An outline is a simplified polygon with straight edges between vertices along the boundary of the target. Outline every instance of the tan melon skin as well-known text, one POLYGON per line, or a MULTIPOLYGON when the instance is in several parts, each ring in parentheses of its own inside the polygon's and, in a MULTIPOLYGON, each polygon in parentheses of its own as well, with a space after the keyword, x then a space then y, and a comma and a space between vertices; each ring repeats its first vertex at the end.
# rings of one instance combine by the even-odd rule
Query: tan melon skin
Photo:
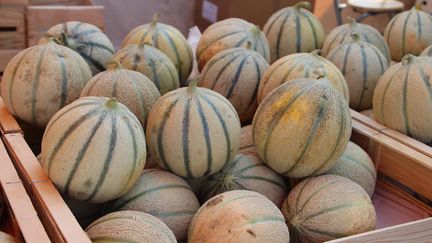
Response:
POLYGON ((214 56, 221 51, 236 47, 247 47, 249 41, 251 44, 251 48, 260 54, 270 63, 270 51, 269 44, 263 32, 256 26, 244 20, 237 18, 229 18, 215 23, 210 26, 203 32, 196 51, 196 57, 199 70, 202 70, 207 62, 214 56), (235 33, 223 38, 223 36, 230 33, 235 33), (240 46, 238 45, 240 41, 240 46))
POLYGON ((351 119, 348 105, 343 97, 330 86, 329 81, 306 79, 299 79, 283 84, 268 95, 259 106, 253 122, 253 134, 255 147, 259 156, 267 165, 280 174, 287 177, 300 178, 323 173, 330 169, 342 155, 349 140, 351 132, 351 119))
POLYGON ((373 162, 369 155, 358 145, 350 141, 347 146, 346 150, 342 156, 338 161, 335 166, 330 169, 326 174, 330 174, 342 176, 347 178, 358 184, 372 197, 374 192, 377 177, 377 173, 373 162))
POLYGON ((155 217, 149 214, 137 211, 120 211, 111 213, 100 218, 87 227, 86 232, 92 242, 114 242, 112 241, 120 242, 124 241, 129 242, 135 242, 158 243, 164 242, 169 243, 175 243, 177 242, 173 233, 164 223, 155 217))
POLYGON ((205 87, 213 90, 225 96, 233 105, 237 112, 242 123, 250 123, 256 110, 258 105, 256 99, 257 89, 263 74, 269 66, 267 62, 261 55, 254 51, 243 48, 233 48, 217 53, 205 66, 201 73, 201 78, 199 82, 199 86, 205 87))
POLYGON ((432 57, 432 45, 429 46, 422 51, 419 56, 423 56, 425 57, 429 56, 427 57, 432 57))
POLYGON ((306 242, 321 242, 369 231, 374 230, 377 222, 376 213, 369 196, 359 185, 344 177, 333 175, 325 175, 307 179, 298 184, 289 194, 282 207, 282 211, 292 234, 293 241, 306 242))
POLYGON ((257 154, 256 152, 254 143, 253 138, 253 127, 252 125, 248 125, 241 128, 241 140, 240 144, 239 153, 246 154, 244 155, 251 154, 257 154))
POLYGON ((176 89, 180 87, 178 73, 174 64, 164 53, 155 48, 154 48, 147 44, 141 45, 130 44, 118 51, 113 57, 113 61, 118 61, 124 68, 140 72, 150 79, 157 86, 159 91, 162 95, 168 92, 176 89))
POLYGON ((345 78, 339 69, 331 62, 319 55, 319 51, 315 51, 311 53, 304 53, 292 54, 284 57, 273 63, 264 74, 259 86, 257 97, 259 105, 265 97, 272 91, 284 83, 293 80, 301 78, 316 78, 322 75, 331 81, 332 86, 342 94, 348 102, 349 98, 349 90, 345 78))
POLYGON ((117 101, 127 106, 137 117, 143 127, 145 127, 148 114, 153 106, 160 97, 159 91, 153 83, 145 76, 138 72, 117 67, 100 73, 95 76, 90 80, 82 91, 80 97, 90 96, 111 97, 117 98, 117 101))
MULTIPOLYGON (((113 56, 114 47, 108 37, 97 27, 92 24, 74 21, 67 22, 55 25, 46 31, 45 36, 40 39, 39 44, 46 43, 48 40, 47 36, 54 36, 52 37, 62 38, 62 34, 65 34, 67 39, 67 43, 63 42, 60 44, 66 45, 70 48, 87 56, 103 68, 109 63, 113 56), (94 43, 97 45, 86 44, 84 43, 94 43), (104 46, 100 48, 98 45, 104 46), (93 32, 89 34, 84 34, 86 33, 93 32)), ((87 61, 90 67, 93 75, 94 75, 104 70, 94 65, 92 61, 87 61)))
POLYGON ((162 168, 170 170, 176 174, 185 177, 200 177, 218 172, 227 162, 233 158, 238 150, 240 141, 240 122, 237 114, 235 110, 226 98, 216 92, 203 88, 198 87, 196 88, 188 87, 179 89, 170 92, 161 97, 154 106, 149 115, 146 132, 149 151, 153 159, 155 159, 162 168), (211 164, 209 168, 208 164, 208 153, 206 139, 204 129, 199 112, 198 101, 201 105, 203 115, 206 119, 208 127, 211 151, 211 164), (226 137, 221 120, 216 114, 207 102, 211 102, 218 111, 222 119, 226 126, 226 130, 230 143, 226 137), (187 138, 183 128, 185 122, 189 123, 189 134, 187 138), (185 154, 184 146, 186 146, 183 140, 189 141, 188 146, 189 148, 185 154), (187 170, 187 155, 189 157, 190 175, 187 170), (189 119, 185 119, 185 115, 189 110, 189 119), (188 99, 190 102, 190 108, 186 109, 188 99))
POLYGON ((282 243, 286 243, 290 240, 288 228, 281 212, 271 201, 259 193, 245 190, 235 190, 220 194, 208 200, 198 211, 194 217, 189 229, 188 238, 188 243, 199 243, 203 242, 210 243, 228 242, 245 243, 259 243, 263 242, 282 243))
POLYGON ((259 158, 257 155, 248 154, 250 155, 238 154, 230 163, 226 165, 222 171, 203 180, 201 190, 202 194, 201 197, 203 202, 214 196, 223 192, 233 190, 248 190, 257 192, 263 195, 273 202, 276 206, 280 207, 282 204, 288 193, 288 189, 284 182, 284 178, 265 165, 259 158))
POLYGON ((4 232, 0 231, 0 242, 5 243, 18 243, 19 241, 14 237, 4 232))
POLYGON ((49 123, 43 137, 42 142, 41 162, 45 172, 61 192, 72 199, 101 203, 115 199, 126 193, 133 185, 138 178, 145 165, 146 153, 146 145, 144 132, 137 118, 122 104, 118 102, 114 111, 106 107, 107 97, 83 97, 58 112, 49 123), (100 118, 102 122, 89 143, 75 174, 71 180, 68 193, 64 192, 68 178, 72 173, 74 165, 79 159, 80 152, 89 139, 93 129, 100 118), (110 151, 113 153, 105 178, 94 197, 90 198, 98 183, 110 151), (68 137, 64 136, 68 129, 86 114, 96 114, 81 123, 68 137), (110 148, 111 135, 114 132, 110 116, 116 116, 116 139, 112 151, 110 148), (51 157, 63 137, 64 141, 55 156, 51 157), (104 111, 106 108, 110 114, 104 119, 100 113, 104 111), (134 141, 135 137, 136 151, 136 158, 134 158, 134 141), (131 127, 127 125, 128 121, 131 127), (87 105, 84 103, 92 103, 87 105))
POLYGON ((89 66, 81 56, 69 48, 58 45, 51 41, 49 43, 33 46, 22 51, 13 58, 8 64, 4 72, 1 84, 1 95, 6 106, 11 113, 32 126, 42 129, 46 126, 53 115, 62 108, 61 104, 62 96, 62 70, 61 66, 62 60, 64 61, 67 81, 67 91, 64 106, 79 98, 79 94, 92 75, 89 66), (35 86, 36 90, 34 104, 34 117, 32 110, 32 87, 35 86))
POLYGON ((168 226, 173 232, 177 240, 186 240, 188 228, 192 218, 200 206, 198 200, 185 180, 180 177, 168 172, 156 169, 144 170, 141 176, 134 186, 129 192, 120 198, 114 203, 113 207, 116 211, 121 210, 131 210, 145 212, 150 214, 158 218, 168 226), (138 199, 130 200, 140 194, 138 199))
POLYGON ((432 104, 430 100, 430 94, 431 90, 429 86, 430 78, 423 79, 423 74, 427 77, 432 77, 432 59, 429 57, 418 57, 410 56, 403 62, 395 65, 388 69, 380 79, 375 89, 373 100, 373 110, 375 119, 380 123, 425 143, 432 142, 432 104))
POLYGON ((384 35, 390 49, 392 60, 401 61, 402 57, 408 54, 418 55, 427 47, 432 44, 432 33, 430 30, 432 27, 432 22, 429 13, 419 10, 414 7, 411 10, 403 12, 395 16, 388 24, 385 30, 384 35), (417 22, 419 18, 421 22, 417 22), (406 28, 404 27, 406 22, 406 28))
POLYGON ((340 45, 328 54, 327 58, 335 64, 339 68, 346 79, 350 95, 349 104, 352 109, 360 111, 372 108, 372 100, 376 84, 380 78, 389 67, 385 57, 375 46, 364 41, 351 39, 344 44, 340 45))

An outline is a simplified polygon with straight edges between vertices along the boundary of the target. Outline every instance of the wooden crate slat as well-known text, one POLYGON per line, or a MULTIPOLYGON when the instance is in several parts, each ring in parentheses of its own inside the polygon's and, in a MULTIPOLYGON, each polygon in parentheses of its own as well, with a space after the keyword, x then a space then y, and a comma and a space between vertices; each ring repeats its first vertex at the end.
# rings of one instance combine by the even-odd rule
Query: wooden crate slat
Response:
POLYGON ((29 0, 0 0, 0 7, 9 6, 22 6, 29 5, 29 0))
POLYGON ((25 31, 25 24, 24 7, 0 7, 0 49, 18 49, 25 48, 26 44, 25 31))
POLYGON ((10 113, 6 107, 4 103, 2 98, 0 96, 0 125, 2 133, 21 133, 22 131, 20 127, 15 119, 10 113))

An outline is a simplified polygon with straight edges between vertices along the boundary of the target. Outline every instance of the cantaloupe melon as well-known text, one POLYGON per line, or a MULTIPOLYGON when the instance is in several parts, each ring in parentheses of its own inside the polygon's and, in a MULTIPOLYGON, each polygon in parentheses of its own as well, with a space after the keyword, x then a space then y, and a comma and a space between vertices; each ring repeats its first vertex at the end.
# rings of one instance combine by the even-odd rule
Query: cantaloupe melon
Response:
POLYGON ((349 103, 350 107, 358 111, 369 109, 372 107, 372 100, 375 87, 377 82, 384 72, 388 69, 388 65, 385 56, 373 45, 360 40, 360 35, 352 32, 350 41, 345 41, 345 43, 338 46, 327 56, 328 60, 332 61, 342 72, 347 82, 350 96, 349 103))
POLYGON ((138 45, 132 44, 128 45, 120 50, 114 55, 113 60, 121 63, 124 68, 140 72, 150 79, 156 86, 162 95, 168 92, 176 89, 180 86, 178 74, 173 62, 164 53, 157 49, 146 43, 143 43, 138 45))
POLYGON ((322 80, 301 79, 291 81, 280 86, 269 94, 261 103, 255 115, 253 123, 253 134, 255 147, 259 156, 267 165, 280 174, 288 177, 299 178, 324 173, 334 165, 343 153, 349 140, 351 132, 351 119, 348 105, 342 95, 331 87, 329 81, 322 80))
POLYGON ((350 141, 347 146, 345 151, 334 167, 333 167, 325 174, 330 174, 342 176, 347 178, 360 185, 369 195, 371 198, 374 192, 377 177, 377 173, 374 164, 372 160, 369 156, 361 147, 354 143, 350 141))
POLYGON ((252 119, 258 105, 256 99, 259 83, 263 74, 269 66, 266 60, 258 53, 250 49, 250 45, 248 45, 248 49, 239 47, 222 51, 215 55, 204 67, 201 73, 201 78, 199 82, 199 86, 211 89, 225 96, 233 105, 237 112, 242 123, 249 123, 252 119))
POLYGON ((146 145, 144 132, 137 118, 127 107, 113 99, 102 97, 83 97, 63 108, 51 119, 45 131, 42 142, 41 162, 45 172, 63 195, 79 200, 100 203, 115 199, 126 193, 133 185, 138 178, 145 165, 146 153, 146 145))
POLYGON ((401 61, 403 56, 409 54, 418 55, 427 47, 432 44, 432 33, 430 30, 432 27, 431 15, 414 7, 409 11, 405 11, 395 16, 388 24, 385 30, 384 35, 390 49, 392 60, 401 61))
POLYGON ((139 26, 130 31, 124 39, 121 46, 123 48, 130 44, 150 43, 154 47, 160 50, 170 58, 176 67, 178 73, 181 86, 187 86, 187 81, 193 66, 193 53, 189 44, 181 32, 172 26, 157 22, 160 16, 157 14, 152 18, 151 23, 139 26))
POLYGON ((356 234, 376 229, 376 213, 368 194, 359 185, 344 177, 333 175, 325 175, 307 179, 298 184, 289 194, 282 207, 282 211, 286 219, 291 232, 292 240, 296 242, 321 242, 356 234))
POLYGON ((115 50, 109 38, 97 27, 92 24, 74 21, 70 21, 55 25, 47 30, 44 37, 38 42, 41 44, 47 42, 49 37, 55 37, 59 40, 59 44, 66 46, 79 53, 89 65, 92 71, 93 75, 105 70, 107 64, 112 58, 115 50))
POLYGON ((243 190, 235 190, 220 194, 208 200, 198 211, 194 217, 189 229, 188 238, 188 243, 199 243, 203 242, 210 243, 228 242, 245 243, 258 243, 262 242, 283 243, 289 242, 289 232, 281 211, 268 199, 262 195, 256 192, 243 190))
POLYGON ((259 85, 257 97, 258 101, 258 104, 272 91, 282 84, 294 79, 305 78, 315 78, 323 76, 330 80, 334 88, 340 92, 348 101, 349 99, 349 93, 346 81, 339 69, 332 63, 319 55, 321 51, 317 50, 310 53, 301 53, 288 55, 280 59, 271 65, 264 74, 262 79, 259 85))
POLYGON ((201 188, 201 201, 204 202, 212 197, 225 191, 238 190, 248 190, 257 192, 265 196, 273 202, 276 206, 280 207, 283 201, 286 197, 288 193, 288 189, 284 182, 284 178, 269 168, 261 161, 257 155, 248 154, 250 155, 238 154, 234 159, 224 166, 224 168, 219 172, 204 179, 201 188))
POLYGON ((161 97, 150 112, 146 130, 148 147, 151 155, 161 167, 183 177, 200 177, 216 173, 228 162, 233 158, 238 150, 240 141, 240 122, 236 111, 227 99, 216 92, 205 88, 196 87, 197 78, 186 87, 170 92, 161 97))
POLYGON ((402 62, 389 68, 379 80, 374 92, 373 101, 373 109, 375 118, 378 122, 401 132, 422 142, 427 143, 432 142, 432 105, 431 98, 432 90, 430 85, 432 74, 432 58, 428 57, 416 57, 409 54, 403 58, 402 62))
POLYGON ((429 46, 423 50, 420 54, 420 56, 425 56, 432 57, 432 45, 429 46))
POLYGON ((325 39, 325 32, 323 27, 319 20, 309 11, 306 9, 311 9, 311 4, 306 1, 302 1, 293 6, 284 8, 278 11, 271 16, 265 25, 263 30, 270 44, 271 56, 271 63, 272 63, 284 56, 295 53, 308 52, 321 48, 325 39))
POLYGON ((177 242, 173 233, 162 221, 151 215, 143 212, 135 211, 120 211, 118 212, 111 213, 100 218, 86 228, 86 232, 92 242, 135 242, 158 243, 164 242, 165 243, 175 243, 177 242))
POLYGON ((208 61, 219 52, 232 48, 239 47, 246 47, 250 43, 252 49, 260 54, 269 62, 270 60, 270 51, 269 44, 264 34, 258 26, 238 18, 229 18, 215 23, 210 26, 203 32, 196 51, 196 57, 199 70, 202 70, 208 61))
POLYGON ((14 237, 13 236, 1 231, 0 232, 0 242, 5 243, 18 243, 19 241, 14 237))
POLYGON ((15 116, 27 123, 38 128, 43 129, 55 113, 63 107, 79 98, 79 94, 92 75, 89 66, 79 54, 69 48, 56 44, 52 38, 49 42, 31 47, 22 51, 13 58, 8 64, 4 72, 1 84, 1 96, 8 110, 15 116))
POLYGON ((391 60, 391 57, 389 48, 382 34, 373 27, 367 24, 357 23, 354 18, 349 18, 349 23, 344 24, 337 27, 332 30, 327 37, 323 45, 322 50, 322 55, 325 57, 333 50, 338 46, 342 44, 346 41, 350 41, 350 35, 353 33, 358 33, 361 40, 369 43, 373 45, 378 48, 385 57, 388 64, 391 60))
POLYGON ((116 98, 119 102, 127 106, 137 117, 143 127, 145 127, 148 114, 153 106, 160 97, 159 91, 153 83, 145 76, 138 72, 130 70, 124 69, 119 62, 114 62, 112 66, 106 71, 99 73, 91 79, 89 81, 81 93, 80 97, 91 96, 112 97, 116 98))
POLYGON ((249 125, 241 128, 241 139, 240 144, 239 153, 246 154, 256 154, 255 145, 254 146, 253 135, 253 129, 252 125, 249 125))
POLYGON ((129 192, 120 198, 116 200, 112 207, 115 211, 124 210, 130 210, 146 212, 156 217, 166 224, 173 232, 177 240, 186 240, 188 228, 192 218, 200 206, 198 200, 185 180, 178 176, 168 172, 156 169, 144 170, 139 179, 129 192))

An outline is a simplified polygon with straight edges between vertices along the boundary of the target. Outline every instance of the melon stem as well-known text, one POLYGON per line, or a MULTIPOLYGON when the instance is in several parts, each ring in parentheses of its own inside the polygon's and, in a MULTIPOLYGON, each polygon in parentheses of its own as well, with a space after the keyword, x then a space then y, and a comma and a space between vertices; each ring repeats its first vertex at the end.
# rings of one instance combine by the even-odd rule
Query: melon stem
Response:
POLYGON ((354 41, 359 41, 360 40, 360 36, 359 33, 355 32, 354 32, 350 34, 351 39, 354 41))
POLYGON ((153 45, 151 43, 147 41, 144 41, 142 42, 139 44, 138 43, 138 47, 142 48, 146 46, 146 45, 151 46, 153 45))
POLYGON ((251 31, 252 35, 257 36, 260 34, 261 30, 259 26, 257 25, 252 26, 250 29, 250 33, 251 31))
POLYGON ((358 23, 356 22, 358 21, 354 20, 356 19, 350 16, 347 17, 347 18, 349 21, 351 26, 353 27, 357 26, 358 23))
POLYGON ((248 41, 246 45, 246 49, 248 50, 252 50, 251 49, 252 44, 251 41, 248 41))
POLYGON ((196 91, 198 81, 201 79, 201 76, 199 76, 195 78, 190 81, 188 86, 187 91, 189 93, 195 93, 196 91))
POLYGON ((117 108, 118 105, 117 102, 116 98, 111 98, 105 103, 105 107, 112 110, 116 108, 117 108))
POLYGON ((156 27, 157 24, 159 20, 160 15, 161 14, 157 13, 152 17, 151 21, 150 25, 152 26, 150 27, 156 27))
POLYGON ((309 54, 311 54, 317 56, 321 56, 322 50, 320 49, 316 49, 314 50, 309 54))
POLYGON ((113 65, 115 67, 112 69, 118 70, 123 69, 123 67, 120 62, 116 60, 113 60, 109 62, 107 66, 109 65, 113 65))
POLYGON ((404 65, 410 64, 414 61, 415 57, 415 56, 411 54, 408 54, 403 57, 401 62, 403 66, 404 65))
POLYGON ((311 9, 311 5, 310 2, 306 1, 302 1, 298 3, 293 6, 295 9, 300 10, 302 8, 307 9, 311 9))

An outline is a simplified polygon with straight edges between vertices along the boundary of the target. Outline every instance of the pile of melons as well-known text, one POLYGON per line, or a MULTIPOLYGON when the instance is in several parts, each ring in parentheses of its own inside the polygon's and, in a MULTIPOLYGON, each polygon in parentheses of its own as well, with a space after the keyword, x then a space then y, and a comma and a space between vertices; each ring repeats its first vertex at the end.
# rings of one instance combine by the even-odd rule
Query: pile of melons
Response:
POLYGON ((372 27, 353 21, 334 29, 327 37, 320 22, 309 10, 309 2, 300 2, 294 6, 282 9, 271 16, 263 29, 242 19, 232 18, 215 23, 204 31, 194 57, 192 49, 183 35, 174 27, 158 22, 158 14, 149 23, 135 28, 124 39, 121 49, 116 52, 108 38, 96 26, 78 22, 68 22, 51 27, 37 45, 24 50, 11 60, 6 69, 1 84, 1 95, 10 112, 25 123, 44 131, 39 159, 43 167, 93 241, 164 242, 290 242, 320 242, 373 230, 377 227, 376 213, 371 201, 374 191, 377 174, 372 160, 362 148, 350 142, 351 128, 350 107, 358 111, 373 108, 376 120, 425 142, 432 141, 432 109, 431 94, 432 58, 414 55, 431 56, 432 34, 430 16, 415 8, 397 15, 388 25, 384 37, 372 27), (196 57, 200 73, 197 78, 189 78, 196 57), (287 186, 287 178, 296 178, 300 182, 293 189, 287 186), (389 68, 391 58, 401 62, 389 68))

